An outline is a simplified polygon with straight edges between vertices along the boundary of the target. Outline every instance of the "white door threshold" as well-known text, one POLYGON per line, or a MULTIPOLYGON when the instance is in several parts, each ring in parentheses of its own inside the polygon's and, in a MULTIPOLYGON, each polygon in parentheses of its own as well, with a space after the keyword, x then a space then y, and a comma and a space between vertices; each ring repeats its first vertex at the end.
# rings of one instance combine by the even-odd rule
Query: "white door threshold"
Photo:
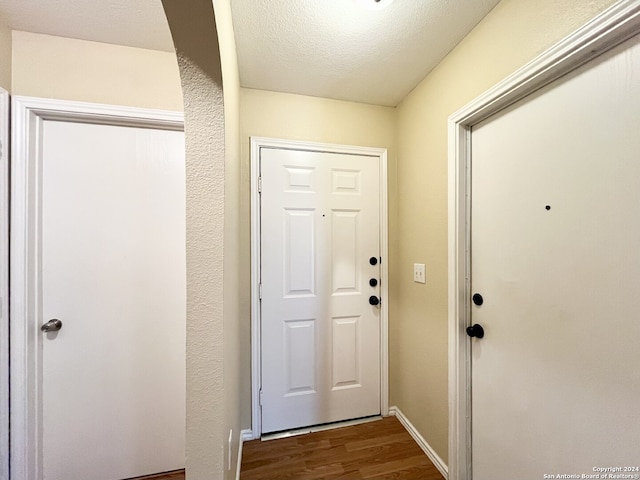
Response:
POLYGON ((287 431, 268 434, 261 436, 261 441, 265 441, 286 438, 310 433, 323 431, 346 427, 378 421, 382 419, 381 415, 367 417, 338 422, 316 425, 287 431))

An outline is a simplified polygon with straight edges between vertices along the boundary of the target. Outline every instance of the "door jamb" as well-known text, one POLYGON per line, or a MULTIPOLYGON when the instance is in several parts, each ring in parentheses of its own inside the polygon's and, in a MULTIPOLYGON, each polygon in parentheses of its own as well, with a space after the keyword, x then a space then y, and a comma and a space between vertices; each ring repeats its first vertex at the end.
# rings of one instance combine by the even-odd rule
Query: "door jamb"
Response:
POLYGON ((375 157, 379 158, 380 166, 380 253, 382 258, 381 265, 381 299, 380 323, 381 387, 381 415, 388 416, 388 285, 389 259, 388 251, 387 150, 382 148, 363 147, 287 140, 259 137, 251 137, 251 304, 251 364, 252 394, 251 398, 252 416, 251 434, 253 439, 259 439, 262 433, 262 428, 260 403, 261 371, 260 363, 261 351, 260 323, 261 319, 260 302, 260 201, 259 188, 260 166, 260 151, 262 147, 360 155, 375 157))
POLYGON ((449 480, 472 480, 471 418, 471 344, 465 330, 470 323, 470 295, 471 273, 470 269, 471 243, 470 233, 471 193, 471 134, 473 126, 632 37, 640 30, 640 0, 621 0, 501 82, 450 116, 448 122, 448 142, 449 211, 448 215, 449 303, 449 480))
POLYGON ((0 429, 3 433, 0 437, 0 478, 8 478, 9 474, 9 334, 9 270, 8 266, 9 254, 9 156, 10 152, 9 135, 9 113, 10 97, 7 91, 0 87, 0 202, 3 206, 0 212, 0 429))
POLYGON ((10 300, 11 304, 10 323, 11 360, 10 437, 10 458, 11 480, 37 480, 42 478, 42 447, 39 443, 37 428, 42 414, 36 402, 40 387, 39 365, 42 361, 40 351, 42 338, 39 334, 39 327, 42 322, 41 314, 40 287, 34 280, 34 273, 40 261, 40 235, 39 226, 34 220, 40 210, 38 195, 37 175, 42 159, 42 129, 44 121, 53 120, 180 131, 184 129, 184 118, 181 112, 164 111, 17 96, 12 98, 11 202, 10 263, 10 300))

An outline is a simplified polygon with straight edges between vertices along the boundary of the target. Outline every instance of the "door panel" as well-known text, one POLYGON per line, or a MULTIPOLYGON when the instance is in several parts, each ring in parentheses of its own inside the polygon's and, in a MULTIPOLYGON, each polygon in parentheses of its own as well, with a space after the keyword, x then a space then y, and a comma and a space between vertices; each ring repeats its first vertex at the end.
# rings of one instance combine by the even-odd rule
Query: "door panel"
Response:
POLYGON ((332 213, 332 223, 331 227, 332 237, 332 263, 333 267, 332 290, 332 294, 339 294, 358 293, 358 287, 360 284, 360 272, 358 268, 358 255, 363 253, 357 251, 358 241, 358 211, 333 211, 332 213))
POLYGON ((359 376, 359 362, 361 358, 361 352, 359 341, 360 331, 360 317, 346 317, 344 318, 333 318, 333 334, 332 338, 333 342, 332 347, 333 356, 332 361, 333 368, 332 387, 334 389, 360 386, 359 376))
POLYGON ((472 322, 484 326, 485 338, 472 340, 472 419, 473 478, 477 480, 538 479, 557 474, 594 474, 593 467, 637 465, 640 413, 636 402, 640 395, 640 352, 638 348, 640 297, 635 293, 640 282, 640 205, 638 194, 640 135, 640 42, 637 37, 472 129, 472 289, 485 297, 482 306, 472 305, 472 322))
POLYGON ((59 332, 43 334, 42 353, 42 438, 43 478, 50 480, 114 480, 184 468, 185 382, 185 246, 184 140, 182 132, 52 121, 44 121, 42 151, 42 314, 44 321, 58 317, 64 324, 59 332))
POLYGON ((314 211, 309 209, 305 210, 299 209, 284 209, 285 236, 284 240, 285 248, 285 296, 291 296, 314 295, 315 291, 315 236, 314 211))
POLYGON ((263 433, 380 414, 380 308, 369 304, 369 296, 378 294, 379 287, 369 287, 369 277, 379 278, 379 265, 370 265, 369 257, 379 258, 379 166, 377 157, 261 148, 262 192, 261 196, 262 348, 262 429, 263 433))

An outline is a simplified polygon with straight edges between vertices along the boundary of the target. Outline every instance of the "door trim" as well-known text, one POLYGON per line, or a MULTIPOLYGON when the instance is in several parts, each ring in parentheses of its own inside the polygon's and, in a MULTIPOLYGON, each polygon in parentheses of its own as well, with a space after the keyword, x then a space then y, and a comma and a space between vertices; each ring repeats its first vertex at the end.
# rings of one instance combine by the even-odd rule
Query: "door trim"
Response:
MULTIPOLYGON (((251 296, 251 365, 252 393, 251 397, 252 419, 251 431, 254 440, 260 438, 262 431, 262 422, 260 404, 261 372, 260 364, 261 354, 261 346, 260 325, 261 319, 259 291, 260 279, 260 199, 258 189, 260 148, 267 147, 283 149, 370 156, 378 158, 380 163, 380 250, 382 258, 381 267, 381 299, 388 300, 388 274, 389 270, 387 200, 387 150, 382 148, 362 147, 287 140, 259 137, 251 137, 251 296)), ((388 416, 388 301, 382 301, 380 320, 381 397, 381 415, 388 416)))
POLYGON ((0 87, 0 203, 4 206, 0 212, 0 362, 0 429, 3 433, 0 437, 0 478, 8 478, 9 472, 9 335, 9 270, 8 266, 9 254, 9 155, 10 148, 9 139, 9 113, 10 97, 7 91, 0 87))
POLYGON ((32 221, 39 211, 38 199, 39 191, 37 180, 42 158, 42 142, 43 122, 47 120, 71 121, 105 125, 136 127, 183 131, 183 113, 26 97, 14 96, 12 102, 11 202, 10 263, 10 300, 11 304, 10 325, 11 358, 10 439, 10 458, 11 480, 40 480, 42 476, 42 446, 38 442, 39 436, 37 430, 41 414, 37 400, 40 385, 41 339, 39 328, 41 321, 40 285, 35 282, 33 273, 40 261, 40 227, 32 221))
POLYGON ((595 58, 637 34, 640 29, 640 0, 621 0, 482 95, 450 116, 448 122, 448 167, 449 189, 448 238, 449 284, 448 290, 449 336, 449 480, 472 480, 471 463, 471 344, 465 330, 470 322, 470 264, 471 246, 470 229, 471 197, 470 173, 471 161, 471 131, 473 126, 595 58))

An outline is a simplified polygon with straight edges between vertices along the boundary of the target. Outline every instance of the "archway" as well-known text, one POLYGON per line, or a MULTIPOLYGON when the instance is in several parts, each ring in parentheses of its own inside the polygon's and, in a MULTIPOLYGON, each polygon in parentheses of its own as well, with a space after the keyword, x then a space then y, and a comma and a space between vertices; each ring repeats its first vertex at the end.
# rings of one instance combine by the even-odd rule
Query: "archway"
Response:
POLYGON ((238 351, 239 337, 239 250, 237 212, 239 201, 239 86, 229 0, 193 0, 186 5, 180 0, 162 0, 174 42, 180 70, 185 112, 187 210, 186 234, 187 256, 187 381, 186 460, 187 476, 190 480, 217 477, 235 478, 240 430, 238 351))

